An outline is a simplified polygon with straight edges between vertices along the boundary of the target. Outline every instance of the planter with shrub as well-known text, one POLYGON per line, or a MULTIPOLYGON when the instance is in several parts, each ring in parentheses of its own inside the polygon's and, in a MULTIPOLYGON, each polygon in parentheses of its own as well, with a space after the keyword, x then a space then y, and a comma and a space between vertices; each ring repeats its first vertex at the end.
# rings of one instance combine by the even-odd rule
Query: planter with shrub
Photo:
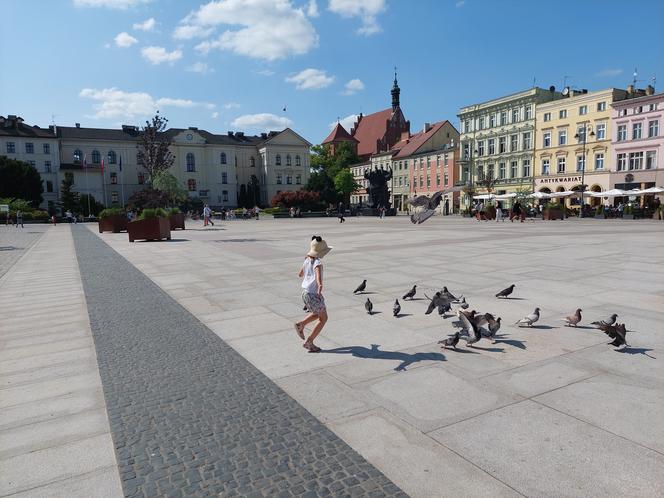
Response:
POLYGON ((154 240, 171 239, 169 213, 161 208, 147 208, 142 211, 137 220, 129 222, 127 226, 129 241, 133 242, 136 240, 154 240))
POLYGON ((605 218, 604 213, 604 208, 602 205, 598 205, 595 210, 595 219, 603 219, 605 218))
POLYGON ((179 208, 171 208, 167 210, 169 214, 170 230, 180 229, 185 230, 185 215, 181 212, 179 208))
POLYGON ((627 205, 624 209, 622 217, 624 219, 633 220, 634 218, 634 214, 633 209, 631 205, 627 205))
POLYGON ((559 203, 549 203, 544 207, 543 214, 543 220, 552 220, 563 219, 563 206, 559 203))
POLYGON ((101 211, 99 215, 100 216, 98 224, 99 228, 99 233, 108 232, 118 233, 127 230, 128 220, 126 214, 122 208, 108 208, 101 211))

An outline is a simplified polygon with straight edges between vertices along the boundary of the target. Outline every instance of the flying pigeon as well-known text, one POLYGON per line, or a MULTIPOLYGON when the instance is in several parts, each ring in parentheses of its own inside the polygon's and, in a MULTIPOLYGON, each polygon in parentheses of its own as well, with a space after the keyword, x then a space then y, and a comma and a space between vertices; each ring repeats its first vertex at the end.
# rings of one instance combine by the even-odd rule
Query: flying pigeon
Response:
POLYGON ((393 306, 393 316, 397 318, 401 310, 401 306, 398 300, 397 298, 393 306))
POLYGON ((365 308, 368 314, 372 315, 373 305, 373 304, 368 297, 365 303, 365 308))
POLYGON ((516 284, 513 284, 508 287, 502 290, 494 296, 498 298, 503 297, 503 298, 509 296, 513 292, 515 285, 516 284))
POLYGON ((430 300, 430 302, 425 314, 430 314, 434 309, 444 307, 442 308, 449 307, 449 300, 444 297, 441 292, 436 292, 432 298, 429 298, 425 293, 425 297, 430 300))
POLYGON ((483 320, 486 324, 486 328, 484 327, 481 328, 481 336, 491 339, 495 344, 495 334, 499 331, 501 324, 501 319, 500 317, 496 319, 491 313, 485 313, 483 316, 483 320))
POLYGON ((596 321, 590 323, 593 325, 599 326, 600 330, 602 325, 612 325, 615 323, 618 316, 617 314, 613 314, 609 317, 596 321))
POLYGON ((566 326, 572 326, 576 327, 581 320, 582 318, 581 313, 582 309, 577 309, 574 313, 574 314, 563 318, 562 320, 566 322, 566 326))
POLYGON ((417 210, 410 218, 413 224, 420 224, 429 219, 434 214, 435 210, 441 202, 444 191, 439 191, 435 193, 430 198, 424 195, 405 201, 417 210))
POLYGON ((470 306, 469 305, 466 301, 465 297, 462 297, 459 304, 462 309, 466 309, 470 306))
POLYGON ((463 335, 467 346, 471 346, 482 338, 480 330, 473 319, 469 319, 466 315, 462 310, 457 310, 457 315, 459 318, 460 326, 458 327, 462 329, 461 335, 463 335))
POLYGON ((413 299, 416 293, 416 285, 414 285, 411 290, 406 293, 402 298, 404 300, 409 299, 413 299))
POLYGON ((626 329, 624 323, 622 324, 601 325, 599 328, 606 334, 614 340, 608 344, 618 347, 623 344, 627 346, 626 339, 626 329))
POLYGON ((448 301, 444 303, 438 305, 438 314, 446 318, 445 314, 449 311, 451 311, 451 305, 448 301))
POLYGON ((366 279, 352 292, 355 294, 364 292, 365 288, 366 290, 366 285, 367 281, 366 279))
POLYGON ((441 348, 445 349, 449 346, 450 346, 455 349, 456 349, 456 345, 458 344, 460 336, 459 332, 454 333, 456 334, 451 335, 446 339, 439 341, 438 340, 438 344, 442 344, 441 348))
POLYGON ((525 325, 530 326, 534 323, 538 321, 540 317, 540 308, 536 307, 533 313, 524 317, 516 322, 515 321, 515 325, 523 326, 525 325))

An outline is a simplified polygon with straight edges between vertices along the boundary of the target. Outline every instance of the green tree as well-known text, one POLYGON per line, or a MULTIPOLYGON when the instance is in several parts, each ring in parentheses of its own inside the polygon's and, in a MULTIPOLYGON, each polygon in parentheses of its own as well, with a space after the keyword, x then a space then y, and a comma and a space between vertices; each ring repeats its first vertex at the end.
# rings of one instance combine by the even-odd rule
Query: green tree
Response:
POLYGON ((79 193, 73 190, 74 182, 74 175, 70 172, 66 172, 60 188, 60 203, 64 211, 70 211, 72 212, 79 211, 80 203, 80 198, 79 193))
POLYGON ((35 167, 25 162, 12 159, 5 156, 0 156, 0 197, 19 198, 27 200, 35 208, 39 206, 43 200, 42 194, 44 190, 41 177, 35 167))
POLYGON ((182 204, 187 198, 187 192, 175 176, 166 171, 160 171, 154 176, 152 184, 154 188, 166 194, 167 195, 172 206, 182 204))
POLYGON ((247 204, 247 189, 245 184, 241 184, 238 196, 238 207, 248 207, 247 204))
POLYGON ((324 171, 315 171, 310 174, 308 181, 304 187, 304 190, 318 192, 322 201, 328 206, 330 203, 335 204, 339 201, 339 197, 333 181, 324 171))
POLYGON ((258 178, 252 174, 249 182, 247 188, 247 201, 251 208, 252 207, 258 205, 260 202, 260 186, 258 178))
POLYGON ((334 178, 334 185, 338 194, 342 197, 345 203, 348 204, 351 194, 360 188, 360 184, 356 182, 352 173, 347 167, 338 171, 334 178))
POLYGON ((351 165, 359 163, 359 158, 349 142, 343 142, 336 149, 333 155, 328 145, 317 145, 312 147, 311 166, 313 171, 305 188, 309 190, 319 192, 322 200, 328 203, 335 203, 341 198, 346 201, 352 192, 360 186, 354 182, 350 169, 351 165), (349 191, 351 184, 350 180, 353 180, 354 188, 349 191), (337 177, 344 172, 339 178, 337 183, 337 177))
POLYGON ((88 196, 89 198, 89 214, 96 216, 104 209, 104 205, 96 200, 94 196, 90 194, 81 194, 79 199, 79 203, 78 210, 79 210, 87 215, 88 213, 88 196))
POLYGON ((161 172, 169 169, 172 165, 175 159, 169 147, 170 143, 164 133, 168 124, 168 120, 160 115, 158 111, 151 121, 146 121, 145 125, 142 130, 138 146, 137 163, 147 171, 148 175, 148 183, 151 184, 155 177, 161 172))

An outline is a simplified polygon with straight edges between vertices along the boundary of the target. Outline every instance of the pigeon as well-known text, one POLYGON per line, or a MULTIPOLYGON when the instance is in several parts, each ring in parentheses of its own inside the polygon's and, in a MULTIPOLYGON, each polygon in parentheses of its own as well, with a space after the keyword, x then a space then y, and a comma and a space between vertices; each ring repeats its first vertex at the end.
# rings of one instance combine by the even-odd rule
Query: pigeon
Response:
POLYGON ((451 301, 456 301, 458 300, 456 296, 455 296, 450 292, 449 291, 446 286, 444 286, 442 291, 441 292, 443 296, 444 297, 451 301))
POLYGON ((581 313, 582 309, 577 309, 574 313, 574 314, 563 318, 562 320, 566 322, 566 326, 572 326, 577 327, 578 323, 580 322, 582 318, 581 313))
POLYGON ((368 297, 365 303, 365 308, 368 314, 372 315, 373 305, 373 304, 368 297))
POLYGON ((462 330, 461 336, 463 334, 467 346, 470 346, 481 339, 482 335, 474 320, 468 318, 464 312, 460 310, 457 310, 457 315, 459 318, 460 325, 459 326, 462 330))
POLYGON ((508 287, 502 290, 494 296, 498 298, 503 297, 503 298, 509 296, 513 292, 515 285, 516 284, 513 284, 508 287))
POLYGON ((443 296, 441 292, 436 292, 432 298, 429 298, 425 293, 425 297, 430 300, 430 302, 425 314, 430 314, 434 309, 444 307, 442 308, 449 307, 449 301, 443 296))
POLYGON ((446 313, 451 310, 451 303, 447 302, 438 305, 438 314, 441 316, 446 317, 446 313))
POLYGON ((366 285, 367 281, 366 279, 352 292, 355 294, 364 292, 365 288, 366 290, 366 285))
POLYGON ((446 339, 439 341, 438 340, 438 344, 442 344, 441 348, 445 349, 449 346, 450 346, 455 349, 456 349, 456 345, 458 344, 460 336, 459 332, 455 332, 457 333, 451 335, 446 339))
POLYGON ((413 299, 416 293, 416 285, 414 285, 411 290, 406 293, 402 298, 404 300, 409 299, 413 299))
POLYGON ((614 324, 616 325, 610 324, 602 325, 598 328, 614 340, 608 344, 617 347, 623 344, 627 346, 626 339, 626 329, 624 324, 614 324))
POLYGON ((413 224, 420 224, 429 219, 434 213, 440 202, 445 191, 439 191, 435 193, 430 198, 424 195, 405 201, 417 210, 410 218, 413 224))
POLYGON ((482 328, 481 331, 482 336, 493 340, 493 343, 495 343, 495 334, 499 331, 501 324, 501 319, 499 316, 497 319, 490 313, 484 313, 484 319, 487 325, 487 328, 482 328))
POLYGON ((469 305, 466 301, 465 297, 462 297, 459 304, 462 309, 466 309, 470 306, 469 305))
POLYGON ((597 326, 601 329, 602 324, 603 325, 612 325, 615 323, 618 316, 617 314, 612 314, 610 317, 596 321, 590 323, 597 326))
POLYGON ((530 326, 534 323, 538 321, 540 317, 540 308, 536 307, 533 313, 524 317, 516 322, 515 321, 515 325, 523 326, 525 325, 530 326))
POLYGON ((393 316, 397 318, 401 310, 401 306, 398 300, 397 298, 393 306, 393 316))

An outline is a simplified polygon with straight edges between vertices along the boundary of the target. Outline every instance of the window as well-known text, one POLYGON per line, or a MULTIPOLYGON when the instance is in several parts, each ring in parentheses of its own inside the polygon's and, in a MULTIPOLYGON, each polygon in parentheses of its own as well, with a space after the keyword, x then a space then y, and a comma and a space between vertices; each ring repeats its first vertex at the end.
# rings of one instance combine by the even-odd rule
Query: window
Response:
POLYGON ((221 176, 222 180, 221 179, 222 184, 227 184, 228 182, 228 177, 227 172, 222 172, 221 176))
POLYGON ((579 125, 577 128, 576 139, 577 137, 577 143, 582 143, 586 141, 586 126, 584 125, 579 125))
POLYGON ((281 173, 277 173, 276 178, 276 183, 278 184, 282 184, 282 175, 281 173))
POLYGON ((531 148, 531 134, 530 132, 526 132, 522 134, 523 140, 523 150, 527 150, 531 148))
POLYGON ((479 179, 483 179, 484 177, 484 169, 483 165, 479 165, 477 171, 477 175, 479 179))
POLYGON ((579 107, 579 115, 586 115, 588 111, 587 106, 588 105, 583 105, 579 107))
POLYGON ((6 152, 9 153, 15 153, 15 142, 6 142, 6 152))
POLYGON ((141 185, 145 184, 145 175, 143 172, 139 172, 137 176, 138 184, 141 185))
POLYGON ((491 114, 489 120, 489 125, 490 127, 494 127, 495 125, 495 114, 491 114))
POLYGON ((656 160, 656 151, 649 151, 647 152, 646 153, 646 169, 654 169, 657 167, 656 160))
POLYGON ((419 178, 419 186, 420 188, 424 186, 423 176, 420 175, 419 178))
POLYGON ((617 141, 625 141, 626 139, 626 133, 627 129, 626 125, 620 125, 618 126, 617 135, 617 141))
POLYGON ((482 130, 485 128, 485 119, 484 117, 480 117, 479 120, 479 129, 482 130))
POLYGON ((228 192, 227 190, 223 190, 222 193, 222 201, 227 202, 228 202, 228 192))
POLYGON ((444 184, 445 186, 449 185, 449 177, 447 173, 445 173, 444 176, 444 184))
POLYGON ((604 101, 597 103, 597 110, 598 112, 607 110, 606 109, 606 102, 604 101))
POLYGON ((52 171, 52 165, 50 160, 46 160, 44 163, 44 171, 47 173, 51 173, 52 171))
POLYGON ((528 120, 532 119, 532 106, 526 106, 525 111, 525 119, 528 120))
MULTIPOLYGON (((528 177, 531 175, 530 166, 530 159, 524 159, 523 162, 523 175, 524 177, 528 177)), ((548 170, 548 165, 547 168, 548 170)))
POLYGON ((520 116, 519 110, 520 109, 516 108, 512 110, 512 123, 515 123, 519 121, 519 114, 520 116))
POLYGON ((113 172, 111 172, 110 175, 110 180, 111 184, 117 184, 117 173, 113 172))
POLYGON ((507 111, 502 111, 500 114, 500 124, 501 126, 507 124, 507 111))
POLYGON ((551 113, 549 112, 545 113, 544 113, 543 117, 543 121, 546 122, 552 121, 551 120, 551 113))
POLYGON ((117 203, 118 201, 118 192, 116 191, 112 191, 111 194, 111 199, 113 203, 117 203))
POLYGON ((227 156, 225 152, 221 152, 220 155, 220 164, 224 165, 227 164, 227 156))
POLYGON ((495 139, 489 139, 488 142, 488 154, 491 155, 495 154, 495 139))
POLYGON ((485 150, 485 144, 484 140, 480 140, 482 141, 478 141, 477 146, 477 155, 481 157, 482 156, 484 156, 485 150))
POLYGON ((468 119, 464 121, 463 126, 464 130, 462 130, 466 133, 470 132, 470 119, 469 121, 468 119))
POLYGON ((27 161, 30 165, 31 166, 36 169, 36 161, 32 160, 28 160, 30 161, 27 161))
POLYGON ((634 109, 634 114, 639 114, 643 112, 643 107, 641 106, 639 106, 634 109))
POLYGON ((651 104, 649 104, 649 111, 653 111, 657 109, 657 104, 655 103, 651 104))
POLYGON ((606 125, 605 123, 601 123, 596 125, 596 136, 597 140, 602 140, 606 138, 606 125))
POLYGON ((28 154, 34 154, 34 143, 30 142, 26 142, 25 145, 25 153, 28 154))
POLYGON ((563 109, 559 111, 559 119, 562 119, 567 118, 567 110, 565 109, 563 109))
POLYGON ((299 155, 296 155, 295 158, 295 165, 299 167, 300 165, 301 167, 301 159, 299 155))
POLYGON ((79 149, 74 150, 73 159, 75 163, 79 163, 82 162, 83 158, 83 154, 81 150, 79 149))
POLYGON ((188 179, 187 183, 188 189, 188 191, 192 192, 196 191, 196 180, 194 179, 188 179))
POLYGON ((286 157, 286 166, 292 166, 292 163, 290 154, 289 153, 286 157))
POLYGON ((622 109, 620 109, 618 114, 619 114, 620 117, 625 116, 627 116, 628 112, 626 108, 622 109))
POLYGON ((518 162, 516 161, 511 161, 510 166, 510 176, 511 178, 515 178, 518 177, 518 162))
POLYGON ((505 179, 506 177, 506 164, 505 162, 501 162, 500 164, 499 162, 499 179, 505 179))
POLYGON ((576 172, 581 172, 585 170, 585 156, 583 155, 577 155, 576 168, 576 172))
POLYGON ((403 186, 403 177, 399 177, 398 180, 398 184, 400 187, 403 186))
POLYGON ((551 146, 551 132, 545 132, 543 135, 543 147, 545 147, 546 148, 551 146))
POLYGON ((440 155, 437 155, 436 158, 436 165, 438 169, 440 166, 440 155))
POLYGON ((117 156, 115 152, 112 150, 108 152, 108 163, 111 164, 116 164, 117 160, 117 156))
POLYGON ((48 143, 44 143, 43 146, 43 153, 46 154, 50 154, 50 144, 48 143))
POLYGON ((558 157, 557 162, 557 173, 565 173, 566 164, 566 160, 565 157, 558 157))
POLYGON ((595 170, 603 170, 604 168, 604 154, 602 153, 596 153, 595 156, 595 170))
POLYGON ((430 157, 427 156, 426 161, 427 169, 430 169, 430 157))
POLYGON ((642 123, 634 123, 632 129, 632 139, 634 140, 643 138, 642 137, 642 123))
POLYGON ((447 168, 448 164, 448 155, 446 152, 444 155, 444 164, 447 168))
POLYGON ((427 187, 430 187, 431 185, 431 179, 429 175, 427 175, 427 179, 426 184, 427 182, 427 187))
POLYGON ((301 175, 299 174, 297 174, 295 178, 295 181, 296 185, 301 185, 301 175))
POLYGON ((510 140, 510 151, 513 152, 514 152, 518 150, 518 135, 514 134, 515 135, 511 135, 510 140))
POLYGON ((95 164, 100 164, 101 162, 101 155, 99 151, 97 150, 93 150, 91 157, 92 157, 92 163, 95 164))
POLYGON ((562 146, 567 144, 567 131, 566 129, 564 130, 559 130, 558 133, 558 142, 559 146, 562 146))
POLYGON ((487 167, 487 176, 490 178, 495 178, 494 171, 494 166, 493 164, 489 164, 487 167))
POLYGON ((629 169, 632 170, 642 169, 643 167, 643 152, 637 152, 633 153, 629 153, 629 169))
POLYGON ((620 171, 624 171, 626 168, 626 154, 622 153, 617 155, 617 170, 620 171))
POLYGON ((506 137, 500 137, 499 140, 499 153, 505 153, 506 151, 506 137))
POLYGON ((53 182, 51 181, 47 181, 46 184, 46 190, 48 193, 52 193, 53 191, 53 182))
POLYGON ((275 165, 280 166, 281 166, 281 155, 279 154, 277 154, 275 158, 275 165))
POLYGON ((252 155, 250 158, 250 167, 255 167, 255 159, 252 155))
POLYGON ((658 124, 658 120, 652 120, 654 121, 649 121, 648 132, 648 137, 650 138, 658 136, 659 128, 658 124))
POLYGON ((190 152, 186 154, 186 171, 189 172, 195 172, 195 158, 194 154, 190 152))

